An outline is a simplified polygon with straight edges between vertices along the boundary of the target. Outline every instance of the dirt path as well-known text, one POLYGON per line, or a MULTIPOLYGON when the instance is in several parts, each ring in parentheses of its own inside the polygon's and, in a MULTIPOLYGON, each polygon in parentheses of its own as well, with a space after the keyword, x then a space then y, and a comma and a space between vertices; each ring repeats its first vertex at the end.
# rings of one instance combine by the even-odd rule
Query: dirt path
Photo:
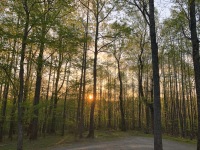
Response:
MULTIPOLYGON (((111 141, 105 142, 94 142, 92 141, 88 143, 82 144, 84 143, 75 143, 72 145, 70 145, 65 147, 55 148, 51 150, 153 150, 153 138, 143 137, 129 137, 127 138, 119 139, 111 141)), ((163 140, 163 142, 164 150, 195 150, 196 148, 196 146, 191 144, 182 143, 173 141, 165 140, 163 140)))

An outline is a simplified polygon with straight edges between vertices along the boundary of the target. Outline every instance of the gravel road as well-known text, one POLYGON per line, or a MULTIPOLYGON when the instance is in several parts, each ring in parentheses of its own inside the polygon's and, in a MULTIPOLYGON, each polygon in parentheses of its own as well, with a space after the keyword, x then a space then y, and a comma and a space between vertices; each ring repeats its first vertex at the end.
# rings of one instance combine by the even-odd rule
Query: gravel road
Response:
MULTIPOLYGON (((117 139, 112 141, 98 142, 94 141, 94 143, 91 139, 91 142, 85 143, 75 143, 71 145, 69 145, 65 147, 64 146, 62 147, 51 149, 54 150, 153 150, 153 138, 147 137, 127 137, 129 138, 117 139)), ((163 140, 163 149, 166 150, 196 150, 196 145, 195 145, 184 143, 177 142, 168 140, 163 140)))

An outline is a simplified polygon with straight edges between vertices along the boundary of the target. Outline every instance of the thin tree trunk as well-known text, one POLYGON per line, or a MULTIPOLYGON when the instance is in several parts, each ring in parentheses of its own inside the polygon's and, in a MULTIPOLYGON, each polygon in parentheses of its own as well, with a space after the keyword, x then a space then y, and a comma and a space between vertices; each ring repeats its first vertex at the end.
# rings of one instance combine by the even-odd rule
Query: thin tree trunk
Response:
POLYGON ((71 74, 70 70, 71 66, 71 62, 70 61, 69 67, 69 71, 67 75, 66 87, 64 100, 63 115, 63 121, 61 135, 64 136, 65 134, 65 129, 66 119, 67 113, 66 115, 67 111, 66 112, 67 108, 66 110, 67 105, 66 107, 68 94, 69 88, 69 82, 70 72, 71 74))
POLYGON ((6 119, 6 115, 7 101, 9 89, 9 85, 10 87, 9 83, 6 83, 4 87, 3 95, 2 104, 1 113, 0 128, 0 142, 4 141, 3 140, 4 130, 4 124, 6 119))
POLYGON ((58 98, 58 94, 59 90, 58 85, 60 76, 60 72, 63 61, 63 55, 61 51, 62 43, 62 38, 61 36, 59 40, 60 44, 59 55, 58 66, 56 74, 56 79, 55 86, 54 97, 53 112, 52 120, 51 129, 51 133, 55 133, 56 129, 56 113, 58 98))
MULTIPOLYGON (((84 58, 83 65, 83 85, 82 98, 81 105, 80 118, 79 133, 79 138, 82 138, 83 137, 84 121, 84 114, 85 102, 85 98, 86 82, 86 78, 87 62, 87 55, 88 43, 87 39, 88 37, 88 33, 89 17, 89 9, 87 11, 87 18, 85 30, 85 38, 86 40, 84 44, 84 56, 83 60, 84 58)), ((89 3, 90 1, 88 0, 88 7, 89 7, 89 3)))
MULTIPOLYGON (((33 104, 34 109, 33 113, 33 117, 31 121, 30 127, 31 129, 30 136, 30 140, 36 140, 37 138, 38 128, 38 124, 39 110, 37 106, 38 106, 40 100, 41 84, 42 80, 42 76, 43 62, 44 64, 43 60, 43 56, 45 45, 45 40, 46 28, 46 24, 43 22, 42 28, 41 39, 39 55, 37 59, 37 70, 36 85, 33 104)), ((44 15, 44 22, 46 19, 46 15, 44 15)))
MULTIPOLYGON (((13 99, 12 108, 11 109, 10 120, 9 135, 9 139, 11 139, 12 141, 14 131, 15 121, 15 113, 16 109, 17 95, 18 91, 15 91, 15 88, 13 87, 14 94, 13 99)), ((13 76, 14 82, 16 80, 16 76, 17 68, 15 67, 14 70, 14 78, 13 76)), ((18 59, 16 56, 15 61, 15 65, 16 67, 18 64, 18 59)))
POLYGON ((50 64, 49 75, 47 87, 47 91, 45 101, 46 101, 45 106, 45 113, 44 111, 45 115, 44 113, 45 117, 44 120, 43 127, 42 131, 45 137, 46 132, 47 128, 46 130, 47 126, 46 128, 47 124, 47 121, 49 116, 48 111, 48 105, 49 95, 50 87, 50 83, 52 72, 52 57, 51 55, 51 60, 50 64))
POLYGON ((26 15, 25 24, 23 33, 22 42, 22 48, 20 54, 20 62, 19 79, 19 87, 18 104, 18 135, 17 150, 23 150, 23 118, 22 114, 23 108, 22 109, 23 105, 22 107, 24 92, 23 94, 24 88, 24 63, 26 48, 27 44, 27 40, 29 31, 29 16, 30 14, 27 2, 27 0, 24 0, 22 4, 26 15))
POLYGON ((98 44, 99 28, 99 3, 97 0, 96 9, 97 15, 95 16, 96 20, 96 24, 95 39, 95 48, 94 46, 95 50, 94 52, 93 71, 93 100, 91 104, 90 117, 90 122, 89 131, 88 138, 94 138, 94 113, 96 101, 97 91, 96 92, 97 86, 97 62, 98 48, 98 44))
POLYGON ((120 88, 119 99, 120 105, 121 119, 121 129, 122 131, 126 131, 126 127, 125 114, 124 110, 123 97, 123 84, 121 74, 120 63, 118 59, 116 57, 117 63, 118 73, 118 77, 120 84, 120 88))

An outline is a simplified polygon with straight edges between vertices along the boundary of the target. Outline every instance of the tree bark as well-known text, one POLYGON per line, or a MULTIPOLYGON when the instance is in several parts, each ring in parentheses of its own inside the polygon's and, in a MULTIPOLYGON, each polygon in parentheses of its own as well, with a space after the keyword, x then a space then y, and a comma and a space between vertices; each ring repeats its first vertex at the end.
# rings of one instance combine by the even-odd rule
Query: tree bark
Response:
POLYGON ((160 87, 159 70, 158 53, 158 47, 156 39, 155 23, 154 10, 154 0, 149 0, 149 13, 150 31, 151 42, 152 58, 153 73, 154 93, 154 150, 161 150, 163 149, 162 144, 162 137, 161 120, 161 111, 160 94, 160 87))
POLYGON ((197 144, 197 150, 200 150, 200 73, 199 75, 200 70, 199 53, 199 42, 197 34, 196 18, 195 13, 196 15, 195 4, 195 0, 188 0, 189 7, 190 13, 190 29, 191 33, 192 49, 192 54, 194 67, 195 79, 196 91, 197 99, 198 117, 198 127, 197 144))

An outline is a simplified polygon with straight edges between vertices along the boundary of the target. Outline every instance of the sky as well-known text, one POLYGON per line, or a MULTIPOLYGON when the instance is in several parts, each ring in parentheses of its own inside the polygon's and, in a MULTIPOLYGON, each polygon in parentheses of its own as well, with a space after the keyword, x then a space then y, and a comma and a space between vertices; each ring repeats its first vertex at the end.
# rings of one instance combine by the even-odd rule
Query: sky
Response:
POLYGON ((155 0, 155 6, 158 10, 160 20, 161 19, 162 20, 170 16, 170 8, 171 8, 173 3, 172 0, 155 0))

